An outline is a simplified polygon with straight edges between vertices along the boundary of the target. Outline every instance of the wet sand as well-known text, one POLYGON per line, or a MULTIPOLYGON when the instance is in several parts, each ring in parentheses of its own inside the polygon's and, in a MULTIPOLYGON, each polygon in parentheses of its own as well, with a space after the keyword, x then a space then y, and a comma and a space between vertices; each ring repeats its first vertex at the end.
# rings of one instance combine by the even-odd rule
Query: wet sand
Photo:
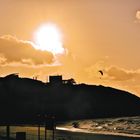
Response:
POLYGON ((74 132, 67 131, 57 130, 56 129, 55 135, 56 139, 59 140, 140 140, 140 136, 129 135, 117 134, 119 135, 115 134, 104 134, 90 133, 74 132))

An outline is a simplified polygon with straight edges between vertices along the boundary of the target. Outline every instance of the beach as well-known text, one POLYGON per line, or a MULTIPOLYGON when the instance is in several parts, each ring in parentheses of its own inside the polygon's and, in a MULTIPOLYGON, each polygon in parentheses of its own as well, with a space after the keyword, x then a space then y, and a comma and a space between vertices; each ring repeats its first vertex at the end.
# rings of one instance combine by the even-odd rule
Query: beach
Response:
MULTIPOLYGON (((99 119, 81 120, 69 121, 63 122, 59 122, 56 126, 56 128, 54 132, 54 139, 57 140, 140 140, 140 116, 136 116, 134 117, 130 117, 110 118, 99 119), (74 127, 74 124, 78 124, 76 129, 75 127, 76 125, 74 127)), ((26 140, 38 140, 38 129, 37 125, 23 125, 21 126, 10 126, 10 137, 15 139, 16 137, 16 133, 19 132, 25 132, 26 134, 26 140)), ((44 140, 45 138, 45 127, 41 125, 40 130, 40 140, 44 140)), ((6 127, 1 125, 0 130, 0 136, 6 136, 6 127)), ((53 133, 51 130, 47 130, 47 140, 53 140, 53 133)), ((1 137, 0 140, 1 140, 5 138, 1 137)))
MULTIPOLYGON (((55 132, 54 136, 55 140, 140 140, 140 136, 138 135, 122 134, 118 134, 108 133, 104 134, 106 133, 93 133, 77 132, 64 130, 60 130, 56 129, 55 132)), ((26 139, 29 140, 36 140, 38 139, 37 134, 37 132, 32 130, 34 129, 35 128, 30 128, 31 131, 30 132, 26 132, 26 139)), ((52 140, 52 131, 48 130, 50 131, 47 131, 47 140, 52 140)), ((44 131, 42 131, 41 134, 40 139, 43 140, 44 138, 44 131)), ((11 135, 12 138, 15 138, 15 135, 11 135)), ((0 138, 0 140, 4 140, 4 138, 0 138)), ((21 132, 21 129, 20 130, 21 132)))
POLYGON ((62 131, 57 130, 55 136, 56 136, 56 140, 140 140, 140 136, 132 135, 117 134, 109 133, 111 134, 107 133, 109 134, 94 133, 90 133, 76 132, 64 131, 60 130, 62 131))

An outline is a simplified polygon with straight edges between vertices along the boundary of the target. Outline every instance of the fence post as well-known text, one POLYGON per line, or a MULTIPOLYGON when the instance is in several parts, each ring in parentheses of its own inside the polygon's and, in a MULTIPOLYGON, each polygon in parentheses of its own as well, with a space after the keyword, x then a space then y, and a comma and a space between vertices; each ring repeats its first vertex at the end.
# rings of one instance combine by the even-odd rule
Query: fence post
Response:
POLYGON ((10 138, 10 125, 7 125, 6 128, 6 134, 7 140, 11 139, 10 138))
POLYGON ((40 140, 40 123, 38 126, 38 140, 40 140))

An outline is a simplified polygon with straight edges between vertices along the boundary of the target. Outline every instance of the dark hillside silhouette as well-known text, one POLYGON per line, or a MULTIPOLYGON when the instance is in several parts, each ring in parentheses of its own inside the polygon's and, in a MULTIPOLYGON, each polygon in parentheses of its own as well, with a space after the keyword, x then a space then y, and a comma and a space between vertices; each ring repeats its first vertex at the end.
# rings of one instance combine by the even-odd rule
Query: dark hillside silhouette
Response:
POLYGON ((1 110, 0 121, 2 123, 6 122, 15 123, 35 123, 37 120, 37 115, 42 115, 55 116, 57 120, 88 119, 100 117, 112 117, 127 116, 131 116, 140 115, 140 98, 134 95, 124 91, 115 89, 110 87, 108 87, 82 84, 76 85, 74 79, 69 79, 68 82, 65 80, 61 82, 57 82, 60 84, 45 83, 35 80, 27 78, 19 78, 17 75, 13 74, 0 79, 0 112, 1 110))

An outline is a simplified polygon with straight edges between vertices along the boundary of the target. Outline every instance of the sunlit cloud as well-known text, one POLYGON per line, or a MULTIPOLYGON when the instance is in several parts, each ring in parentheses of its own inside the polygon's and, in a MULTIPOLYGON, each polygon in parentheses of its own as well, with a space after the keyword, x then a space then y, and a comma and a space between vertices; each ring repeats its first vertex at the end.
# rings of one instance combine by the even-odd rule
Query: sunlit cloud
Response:
POLYGON ((108 76, 109 79, 119 81, 120 81, 135 80, 139 78, 140 78, 140 70, 139 69, 137 70, 129 70, 115 66, 110 66, 112 67, 106 68, 106 71, 105 71, 108 76))
POLYGON ((136 17, 135 23, 140 23, 140 10, 136 11, 135 19, 136 17))
POLYGON ((140 19, 140 11, 137 11, 136 13, 136 17, 139 21, 140 19))
POLYGON ((108 79, 109 83, 111 83, 115 85, 115 84, 122 89, 127 90, 131 92, 140 97, 140 84, 139 86, 140 80, 140 69, 132 70, 125 69, 120 67, 115 66, 112 66, 105 69, 107 70, 105 72, 107 76, 106 79, 107 81, 108 79))
POLYGON ((125 69, 121 67, 117 66, 112 66, 114 65, 109 66, 105 65, 104 61, 100 61, 96 63, 95 64, 90 66, 91 67, 87 67, 85 71, 86 71, 88 77, 93 78, 99 78, 101 76, 99 72, 101 70, 103 72, 103 76, 102 78, 103 80, 116 81, 123 81, 134 80, 132 81, 140 80, 140 69, 135 70, 131 70, 125 69))
MULTIPOLYGON (((99 72, 100 70, 104 72, 104 71, 105 66, 104 61, 99 61, 93 65, 90 66, 85 69, 86 72, 88 77, 91 79, 94 78, 100 78, 100 76, 101 76, 99 72)), ((106 73, 104 73, 104 74, 105 74, 106 73)))
POLYGON ((15 64, 32 65, 44 65, 49 64, 47 65, 53 64, 54 60, 54 58, 53 54, 47 51, 36 50, 34 47, 35 44, 33 42, 29 41, 20 40, 15 37, 14 37, 10 35, 6 35, 1 37, 0 38, 0 65, 11 65, 15 64))
POLYGON ((86 78, 89 82, 90 83, 99 84, 107 86, 111 86, 117 88, 126 90, 131 92, 136 94, 134 95, 136 95, 140 96, 140 84, 139 86, 140 80, 140 69, 133 70, 123 68, 118 66, 108 65, 105 64, 104 61, 100 61, 96 63, 95 64, 90 66, 85 69, 86 78), (99 72, 99 70, 101 70, 103 71, 103 75, 102 76, 99 72))

